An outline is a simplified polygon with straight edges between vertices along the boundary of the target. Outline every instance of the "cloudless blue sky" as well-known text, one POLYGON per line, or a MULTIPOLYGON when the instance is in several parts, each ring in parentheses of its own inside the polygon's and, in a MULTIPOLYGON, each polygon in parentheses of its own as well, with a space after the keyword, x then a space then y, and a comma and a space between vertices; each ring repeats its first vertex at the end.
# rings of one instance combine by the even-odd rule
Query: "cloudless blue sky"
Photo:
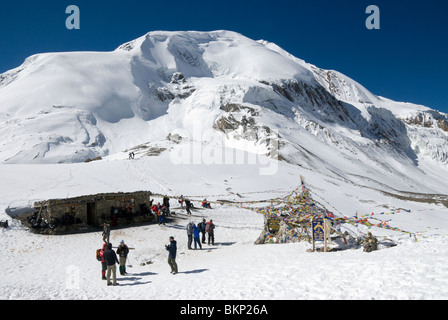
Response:
POLYGON ((408 1, 388 0, 237 0, 169 0, 165 1, 109 0, 51 0, 29 1, 0 1, 0 73, 19 66, 28 56, 38 53, 68 51, 110 51, 122 44, 155 30, 179 31, 184 30, 208 31, 225 29, 235 31, 255 40, 264 39, 277 44, 295 56, 324 69, 331 69, 339 71, 359 82, 375 94, 395 100, 421 104, 448 113, 448 2, 441 0, 408 1), (69 30, 65 27, 66 7, 72 4, 77 5, 81 13, 81 30, 69 30), (365 26, 367 5, 378 5, 381 12, 381 30, 368 30, 365 26))

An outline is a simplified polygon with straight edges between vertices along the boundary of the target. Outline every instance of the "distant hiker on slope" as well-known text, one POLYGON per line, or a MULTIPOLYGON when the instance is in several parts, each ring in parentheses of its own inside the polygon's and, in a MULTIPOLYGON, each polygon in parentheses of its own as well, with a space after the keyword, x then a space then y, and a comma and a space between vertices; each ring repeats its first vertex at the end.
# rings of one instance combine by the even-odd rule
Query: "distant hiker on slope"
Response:
POLYGON ((117 250, 117 254, 119 257, 119 267, 120 273, 121 275, 125 275, 127 274, 126 269, 126 263, 127 257, 129 253, 129 249, 127 245, 124 242, 124 240, 122 240, 119 245, 117 250))
POLYGON ((171 273, 174 275, 178 273, 178 267, 176 261, 177 246, 177 242, 173 239, 175 238, 171 236, 169 239, 170 243, 170 244, 165 246, 166 250, 169 251, 168 262, 171 268, 171 273))
POLYGON ((106 277, 107 281, 107 285, 109 286, 111 285, 110 278, 112 272, 113 281, 113 286, 119 285, 116 280, 116 263, 119 264, 119 262, 116 254, 112 249, 112 245, 113 244, 109 243, 106 245, 106 249, 104 252, 104 257, 106 261, 107 267, 107 273, 106 277))

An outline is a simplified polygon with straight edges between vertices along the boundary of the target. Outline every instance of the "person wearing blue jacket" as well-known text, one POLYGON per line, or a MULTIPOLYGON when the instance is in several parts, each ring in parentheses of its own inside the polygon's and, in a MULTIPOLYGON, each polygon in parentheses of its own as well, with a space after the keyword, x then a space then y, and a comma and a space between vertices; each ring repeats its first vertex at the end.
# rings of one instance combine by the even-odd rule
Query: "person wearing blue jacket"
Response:
POLYGON ((194 242, 194 248, 196 251, 197 247, 197 245, 198 243, 200 248, 202 251, 202 247, 200 239, 200 233, 199 228, 195 225, 197 224, 193 224, 193 228, 194 242))
POLYGON ((177 242, 175 241, 173 236, 172 236, 169 238, 170 244, 165 246, 167 251, 169 251, 168 262, 171 268, 171 273, 174 275, 178 273, 178 267, 176 262, 177 246, 177 242))

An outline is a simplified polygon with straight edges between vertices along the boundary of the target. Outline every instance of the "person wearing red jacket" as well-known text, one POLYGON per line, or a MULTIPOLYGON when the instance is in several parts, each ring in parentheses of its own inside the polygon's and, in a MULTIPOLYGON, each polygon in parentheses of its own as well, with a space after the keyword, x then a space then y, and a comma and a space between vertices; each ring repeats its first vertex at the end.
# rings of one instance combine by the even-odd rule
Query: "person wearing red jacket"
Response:
POLYGON ((215 226, 212 219, 210 219, 210 221, 206 223, 206 231, 208 234, 208 245, 210 245, 210 242, 213 246, 215 241, 214 235, 214 232, 215 226))
POLYGON ((104 257, 104 251, 106 248, 106 244, 103 244, 103 246, 99 253, 101 259, 102 271, 102 280, 107 280, 106 275, 107 266, 106 261, 104 257))
POLYGON ((156 221, 157 223, 158 219, 158 207, 155 203, 152 207, 151 205, 151 210, 153 214, 156 221))

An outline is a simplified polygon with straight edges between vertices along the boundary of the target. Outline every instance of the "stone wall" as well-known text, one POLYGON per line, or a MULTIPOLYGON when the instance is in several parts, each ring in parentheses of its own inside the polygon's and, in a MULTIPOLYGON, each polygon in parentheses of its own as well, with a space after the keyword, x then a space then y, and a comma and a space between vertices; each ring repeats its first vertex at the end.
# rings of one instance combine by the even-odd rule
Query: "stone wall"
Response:
POLYGON ((42 220, 37 227, 32 228, 37 229, 42 233, 66 233, 84 229, 99 228, 106 222, 110 223, 113 227, 130 225, 148 222, 152 221, 154 217, 149 210, 149 203, 151 196, 151 192, 141 191, 130 193, 117 193, 101 194, 65 199, 48 200, 34 203, 36 221, 42 220))

